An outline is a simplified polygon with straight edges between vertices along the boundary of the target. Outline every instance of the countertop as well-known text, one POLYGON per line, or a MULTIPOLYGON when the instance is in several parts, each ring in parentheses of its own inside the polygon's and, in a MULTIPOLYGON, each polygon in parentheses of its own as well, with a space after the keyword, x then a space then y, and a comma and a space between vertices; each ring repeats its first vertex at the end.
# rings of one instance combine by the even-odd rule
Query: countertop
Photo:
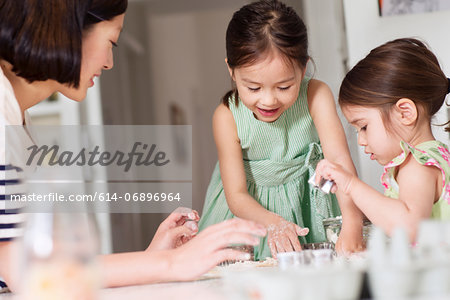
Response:
MULTIPOLYGON (((223 285, 221 279, 205 279, 207 280, 202 280, 187 282, 180 282, 168 283, 154 284, 116 288, 104 289, 100 290, 100 300, 111 300, 158 299, 184 299, 207 300, 224 300, 228 298, 223 295, 223 285)), ((15 300, 19 298, 10 293, 6 293, 4 294, 0 294, 0 300, 15 300)))

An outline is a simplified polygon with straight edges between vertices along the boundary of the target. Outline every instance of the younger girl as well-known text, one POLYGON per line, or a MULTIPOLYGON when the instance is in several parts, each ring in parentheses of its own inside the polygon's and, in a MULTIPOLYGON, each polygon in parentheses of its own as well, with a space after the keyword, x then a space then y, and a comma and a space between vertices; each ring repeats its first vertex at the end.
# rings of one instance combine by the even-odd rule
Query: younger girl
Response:
POLYGON ((430 125, 432 116, 438 111, 450 89, 449 85, 450 81, 443 73, 435 56, 422 42, 415 39, 398 39, 375 48, 346 75, 340 90, 339 103, 346 118, 358 130, 358 144, 365 147, 365 153, 385 167, 381 182, 385 189, 384 196, 336 163, 324 160, 317 166, 318 180, 322 177, 333 180, 337 184, 333 189, 349 196, 363 213, 376 225, 381 227, 389 234, 397 227, 405 227, 413 241, 420 221, 427 218, 450 219, 450 154, 446 145, 436 140, 433 136, 430 125))
MULTIPOLYGON (((332 94, 325 83, 304 77, 308 60, 306 27, 294 10, 280 2, 266 0, 249 4, 235 12, 228 26, 226 35, 227 67, 236 88, 226 94, 213 116, 213 128, 219 159, 207 191, 206 200, 199 226, 200 230, 224 220, 236 217, 252 220, 265 225, 269 234, 255 250, 255 259, 261 259, 279 252, 301 250, 298 236, 302 236, 301 242, 320 242, 326 240, 321 220, 341 214, 334 197, 310 188, 308 182, 318 161, 324 156, 331 161, 341 164, 350 174, 356 174, 351 160, 343 129, 337 114, 332 94)), ((361 213, 351 204, 343 210, 355 224, 344 225, 342 238, 348 240, 346 248, 358 248, 361 244, 361 213)))

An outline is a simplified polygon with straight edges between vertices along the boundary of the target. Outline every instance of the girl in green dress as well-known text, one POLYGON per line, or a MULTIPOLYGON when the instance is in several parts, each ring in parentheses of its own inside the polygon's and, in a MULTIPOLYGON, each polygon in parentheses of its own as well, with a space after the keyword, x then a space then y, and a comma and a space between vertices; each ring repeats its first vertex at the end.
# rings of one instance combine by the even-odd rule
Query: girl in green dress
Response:
POLYGON ((318 180, 322 177, 334 180, 336 185, 332 190, 349 195, 356 205, 376 225, 382 228, 390 235, 397 226, 406 229, 410 236, 411 242, 415 240, 417 229, 420 221, 429 218, 450 220, 450 155, 447 145, 435 140, 431 128, 431 118, 441 108, 446 96, 450 91, 450 80, 443 73, 435 56, 421 41, 414 39, 397 39, 375 48, 347 74, 342 84, 338 101, 346 118, 358 130, 358 142, 372 158, 385 167, 381 182, 385 189, 384 196, 357 178, 354 173, 349 173, 336 163, 323 160, 317 168, 318 180))
MULTIPOLYGON (((349 152, 343 128, 338 117, 332 93, 325 83, 304 76, 308 59, 306 27, 294 10, 277 1, 258 1, 245 6, 233 14, 226 33, 227 66, 235 87, 224 96, 213 117, 213 129, 219 160, 213 173, 207 192, 205 204, 199 226, 200 230, 218 222, 235 217, 256 221, 266 226, 269 235, 255 249, 255 259, 263 259, 278 252, 301 250, 301 243, 312 242, 321 242, 326 240, 321 220, 341 214, 334 195, 328 195, 312 188, 307 182, 312 175, 318 161, 325 156, 328 160, 341 164, 352 174, 356 174, 349 152)), ((343 225, 341 238, 338 244, 338 249, 355 250, 362 246, 362 215, 350 201, 348 207, 341 207, 349 222, 343 225)))

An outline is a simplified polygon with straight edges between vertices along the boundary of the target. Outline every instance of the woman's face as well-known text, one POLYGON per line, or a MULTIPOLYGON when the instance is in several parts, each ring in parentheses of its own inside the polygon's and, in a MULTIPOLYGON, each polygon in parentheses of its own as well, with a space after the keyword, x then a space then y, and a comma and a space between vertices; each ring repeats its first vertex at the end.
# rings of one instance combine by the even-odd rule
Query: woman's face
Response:
POLYGON ((81 101, 86 97, 87 89, 94 85, 94 78, 101 75, 102 70, 107 70, 113 68, 113 54, 112 49, 116 44, 123 26, 124 14, 122 14, 110 20, 97 23, 84 32, 82 43, 82 57, 80 77, 80 84, 78 88, 75 88, 64 85, 58 91, 67 97, 76 101, 81 101))

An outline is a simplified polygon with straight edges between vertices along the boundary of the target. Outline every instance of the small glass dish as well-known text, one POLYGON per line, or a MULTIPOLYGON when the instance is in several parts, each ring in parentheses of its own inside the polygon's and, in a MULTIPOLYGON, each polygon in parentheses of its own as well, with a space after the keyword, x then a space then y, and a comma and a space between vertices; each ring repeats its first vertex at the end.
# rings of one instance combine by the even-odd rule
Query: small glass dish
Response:
POLYGON ((326 249, 330 249, 334 250, 334 244, 330 242, 321 242, 319 243, 306 243, 301 245, 303 251, 304 250, 309 250, 326 249))
MULTIPOLYGON (((242 244, 234 244, 229 246, 226 248, 232 249, 238 251, 244 252, 250 254, 250 258, 249 261, 254 261, 255 257, 254 256, 254 246, 242 244)), ((225 266, 238 262, 242 262, 242 260, 227 260, 229 261, 225 261, 219 264, 219 266, 225 266)))

